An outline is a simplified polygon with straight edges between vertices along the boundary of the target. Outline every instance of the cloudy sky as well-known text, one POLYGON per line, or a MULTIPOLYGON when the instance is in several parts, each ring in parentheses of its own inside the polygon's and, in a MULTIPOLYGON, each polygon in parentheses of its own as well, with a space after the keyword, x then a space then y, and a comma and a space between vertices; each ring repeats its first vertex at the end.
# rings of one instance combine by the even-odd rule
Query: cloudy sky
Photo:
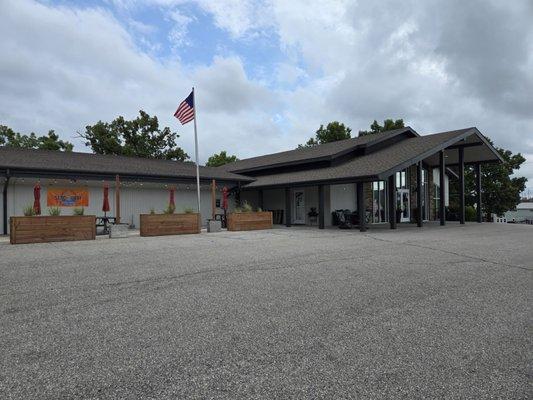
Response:
POLYGON ((216 152, 225 149, 241 158, 292 148, 314 134, 319 125, 338 119, 356 130, 367 128, 374 119, 402 118, 421 134, 474 126, 493 139, 496 145, 524 153, 528 160, 521 173, 530 179, 529 188, 533 186, 533 1, 475 0, 332 1, 266 0, 89 0, 85 1, 49 0, 0 0, 0 123, 19 131, 43 134, 50 128, 76 144, 76 150, 88 151, 75 134, 99 120, 109 121, 120 115, 133 119, 141 108, 180 133, 180 145, 194 155, 192 123, 182 128, 172 116, 177 104, 188 94, 192 85, 196 86, 201 160, 216 152))

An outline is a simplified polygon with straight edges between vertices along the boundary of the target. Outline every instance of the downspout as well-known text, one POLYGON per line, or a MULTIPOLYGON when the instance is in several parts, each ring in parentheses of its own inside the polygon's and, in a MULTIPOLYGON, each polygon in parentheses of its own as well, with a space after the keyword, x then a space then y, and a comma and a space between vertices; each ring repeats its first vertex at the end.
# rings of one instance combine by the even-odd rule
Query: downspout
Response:
POLYGON ((6 179, 3 188, 3 194, 2 192, 3 200, 3 234, 6 235, 8 234, 7 227, 8 214, 7 209, 7 192, 10 179, 10 172, 8 169, 6 172, 6 179))

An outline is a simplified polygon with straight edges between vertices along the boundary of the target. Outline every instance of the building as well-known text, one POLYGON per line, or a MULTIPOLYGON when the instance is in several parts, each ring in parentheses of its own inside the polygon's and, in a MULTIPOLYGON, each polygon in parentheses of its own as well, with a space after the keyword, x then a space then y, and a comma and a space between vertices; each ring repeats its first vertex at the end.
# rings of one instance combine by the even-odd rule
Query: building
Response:
POLYGON ((508 222, 521 223, 526 221, 533 222, 533 201, 523 201, 517 205, 515 210, 507 211, 504 215, 505 220, 508 222))
MULTIPOLYGON (((415 222, 421 227, 424 221, 438 220, 445 225, 445 210, 448 200, 448 179, 459 179, 463 202, 460 220, 464 223, 464 165, 474 165, 477 173, 477 204, 481 204, 481 186, 480 173, 482 163, 501 162, 499 154, 475 127, 422 136, 408 127, 387 132, 246 159, 217 168, 201 167, 202 220, 209 218, 211 213, 210 183, 215 179, 219 194, 222 186, 228 187, 233 194, 230 209, 237 202, 244 201, 266 210, 278 210, 282 223, 288 226, 295 224, 317 224, 319 229, 333 224, 332 212, 336 210, 348 210, 361 230, 365 230, 368 224, 389 223, 391 228, 396 228, 398 222, 415 222), (319 214, 314 219, 311 207, 319 214)), ((89 197, 88 213, 99 215, 102 201, 102 185, 109 181, 112 199, 113 183, 119 176, 121 196, 120 204, 122 221, 138 226, 138 215, 151 209, 162 210, 168 203, 168 189, 175 188, 176 208, 196 206, 195 164, 127 157, 0 148, 0 176, 4 176, 2 184, 2 213, 4 232, 7 232, 7 220, 12 215, 21 215, 23 207, 33 202, 33 186, 40 180, 44 199, 54 188, 83 190, 89 197)), ((481 210, 478 206, 478 220, 481 221, 481 210)), ((115 204, 111 204, 111 215, 116 208, 115 204)))
MULTIPOLYGON (((8 233, 10 216, 23 215, 23 207, 32 206, 34 198, 33 188, 38 181, 41 186, 41 205, 45 216, 47 207, 57 204, 49 202, 49 194, 56 193, 71 197, 85 197, 86 205, 74 202, 66 207, 62 207, 62 215, 70 215, 74 205, 84 206, 86 215, 104 215, 102 211, 104 184, 109 186, 110 217, 116 216, 115 191, 117 176, 120 181, 120 208, 121 222, 139 227, 139 215, 154 210, 159 213, 169 205, 170 190, 175 190, 176 213, 186 208, 196 209, 197 203, 196 180, 196 169, 193 163, 85 153, 22 149, 6 147, 0 147, 0 189, 2 193, 0 200, 0 228, 4 234, 8 233)), ((200 167, 201 200, 202 220, 204 221, 211 216, 211 198, 210 185, 213 179, 217 182, 220 194, 222 187, 235 188, 254 179, 215 168, 200 167)))

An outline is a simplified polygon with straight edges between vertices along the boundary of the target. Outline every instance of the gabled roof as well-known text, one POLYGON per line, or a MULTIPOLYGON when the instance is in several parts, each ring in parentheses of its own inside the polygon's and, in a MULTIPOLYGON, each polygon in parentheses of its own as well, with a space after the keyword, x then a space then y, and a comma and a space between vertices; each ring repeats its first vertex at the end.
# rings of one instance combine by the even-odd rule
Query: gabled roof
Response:
POLYGON ((228 171, 239 173, 244 173, 268 168, 301 164, 326 160, 330 160, 356 150, 369 147, 402 134, 414 137, 419 136, 412 128, 407 127, 381 133, 353 138, 310 147, 305 147, 251 158, 240 160, 230 164, 220 167, 228 171))
MULTIPOLYGON (((196 179, 196 168, 194 163, 111 155, 101 155, 89 153, 52 151, 48 150, 33 150, 9 147, 0 147, 0 170, 8 170, 22 174, 43 173, 56 174, 77 174, 81 176, 106 175, 113 176, 118 174, 124 177, 133 176, 139 179, 196 179)), ((200 179, 213 179, 236 182, 249 182, 254 179, 245 176, 232 173, 219 168, 200 166, 200 179)))
POLYGON ((405 168, 427 158, 440 151, 460 141, 473 136, 478 140, 483 141, 482 145, 490 146, 483 162, 494 161, 500 161, 499 155, 485 140, 476 127, 457 130, 422 136, 418 136, 406 139, 372 153, 360 156, 335 166, 259 176, 255 181, 247 185, 246 188, 256 188, 324 183, 365 181, 372 180, 383 180, 395 172, 405 168))

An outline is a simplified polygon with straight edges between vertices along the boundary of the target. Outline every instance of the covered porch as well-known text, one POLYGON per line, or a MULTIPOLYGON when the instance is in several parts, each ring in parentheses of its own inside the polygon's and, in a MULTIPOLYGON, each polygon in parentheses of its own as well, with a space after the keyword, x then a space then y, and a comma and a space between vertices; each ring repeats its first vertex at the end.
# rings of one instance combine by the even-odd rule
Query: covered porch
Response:
POLYGON ((482 222, 482 195, 481 178, 482 164, 501 161, 499 154, 474 127, 466 130, 448 132, 444 134, 423 136, 398 143, 394 148, 388 148, 355 158, 342 165, 324 168, 310 169, 262 177, 242 189, 241 198, 254 206, 266 210, 273 210, 283 215, 277 222, 286 226, 301 225, 315 226, 319 229, 337 226, 335 215, 342 215, 348 224, 341 222, 342 227, 353 227, 365 232, 370 227, 387 227, 394 230, 406 223, 421 227, 426 223, 436 221, 441 225, 447 224, 447 208, 450 196, 450 181, 456 181, 459 193, 454 193, 458 201, 457 219, 459 224, 465 224, 465 196, 475 196, 476 222, 482 222), (465 194, 465 168, 473 168, 476 185, 474 193, 465 194))

